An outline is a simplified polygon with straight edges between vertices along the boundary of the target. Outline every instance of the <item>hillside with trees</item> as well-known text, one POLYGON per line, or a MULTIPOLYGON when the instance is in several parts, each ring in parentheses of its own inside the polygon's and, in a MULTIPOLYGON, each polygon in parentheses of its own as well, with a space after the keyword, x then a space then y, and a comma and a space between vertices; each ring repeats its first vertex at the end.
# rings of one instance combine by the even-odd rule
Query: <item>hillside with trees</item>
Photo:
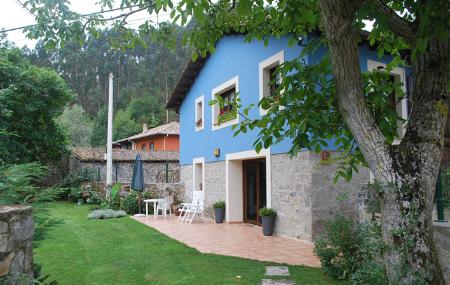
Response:
POLYGON ((146 48, 139 44, 133 49, 124 49, 120 50, 112 48, 109 38, 113 32, 109 30, 104 30, 97 38, 89 36, 81 46, 77 43, 67 43, 62 47, 50 49, 39 41, 34 50, 22 49, 32 63, 38 66, 51 68, 58 72, 76 94, 73 100, 58 120, 67 131, 70 145, 75 146, 100 146, 106 143, 107 104, 108 86, 108 75, 111 71, 114 76, 114 140, 121 139, 141 131, 143 122, 151 127, 176 119, 176 113, 166 113, 164 106, 170 91, 174 86, 190 54, 189 50, 178 42, 174 46, 174 50, 156 43, 149 38, 144 39, 146 48), (84 122, 81 130, 80 122, 84 122))

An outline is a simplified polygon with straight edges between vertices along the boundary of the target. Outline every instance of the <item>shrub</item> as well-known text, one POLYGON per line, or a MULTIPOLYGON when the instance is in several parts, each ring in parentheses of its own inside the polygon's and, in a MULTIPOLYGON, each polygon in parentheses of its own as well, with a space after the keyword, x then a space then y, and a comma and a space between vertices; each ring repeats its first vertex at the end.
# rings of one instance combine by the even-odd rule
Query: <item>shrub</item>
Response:
POLYGON ((131 215, 139 212, 138 195, 135 194, 135 193, 131 193, 127 196, 126 196, 122 203, 122 208, 120 208, 126 212, 126 213, 131 215))
POLYGON ((36 182, 43 177, 47 169, 38 163, 26 163, 24 164, 0 166, 0 204, 21 204, 35 201, 38 197, 40 193, 40 189, 34 185, 36 182))
POLYGON ((104 219, 117 218, 122 217, 127 215, 124 210, 119 210, 105 209, 101 209, 99 210, 95 210, 88 214, 88 219, 104 219))
POLYGON ((84 200, 82 199, 82 195, 83 189, 79 186, 77 187, 73 187, 69 188, 68 200, 69 200, 73 202, 78 202, 80 200, 84 200))
POLYGON ((276 211, 274 209, 265 207, 259 210, 259 215, 262 217, 271 217, 275 218, 277 215, 276 211))
POLYGON ((359 224, 339 215, 325 223, 325 237, 316 241, 315 245, 314 252, 321 260, 323 270, 334 278, 344 280, 352 280, 354 284, 386 284, 386 280, 383 266, 380 258, 381 254, 382 246, 380 235, 380 229, 378 225, 366 223, 364 224, 359 224))
MULTIPOLYGON (((152 199, 157 198, 157 194, 154 192, 148 192, 138 193, 134 191, 125 196, 125 197, 122 202, 122 204, 120 208, 125 211, 126 211, 127 214, 134 214, 139 213, 139 202, 138 204, 139 198, 141 201, 141 209, 143 212, 145 205, 144 201, 142 200, 148 199, 152 199)), ((149 207, 149 213, 153 214, 153 207, 149 207)))
POLYGON ((69 173, 61 182, 59 186, 63 188, 65 188, 80 187, 83 182, 96 181, 98 180, 97 170, 95 169, 90 169, 84 168, 74 173, 69 173))
POLYGON ((45 188, 39 191, 39 193, 36 198, 35 200, 39 202, 50 202, 58 200, 60 200, 64 192, 65 194, 66 189, 55 186, 56 187, 45 188))
POLYGON ((89 204, 99 204, 103 201, 102 200, 100 196, 91 185, 87 185, 83 187, 79 186, 80 187, 72 187, 70 188, 68 196, 68 200, 75 202, 81 201, 81 202, 89 204))
POLYGON ((225 201, 218 201, 213 204, 213 208, 221 208, 221 209, 225 208, 225 201))

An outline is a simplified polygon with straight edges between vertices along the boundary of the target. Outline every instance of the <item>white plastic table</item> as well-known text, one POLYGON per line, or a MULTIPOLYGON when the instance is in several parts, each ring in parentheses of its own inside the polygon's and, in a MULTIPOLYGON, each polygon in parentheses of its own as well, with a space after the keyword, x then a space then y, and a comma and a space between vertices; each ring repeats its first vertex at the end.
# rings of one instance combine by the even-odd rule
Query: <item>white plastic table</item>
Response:
POLYGON ((146 199, 144 200, 146 207, 145 205, 146 211, 146 217, 148 217, 148 207, 149 203, 153 203, 154 211, 154 219, 156 219, 157 213, 156 211, 157 207, 157 203, 162 202, 165 200, 163 199, 146 199))

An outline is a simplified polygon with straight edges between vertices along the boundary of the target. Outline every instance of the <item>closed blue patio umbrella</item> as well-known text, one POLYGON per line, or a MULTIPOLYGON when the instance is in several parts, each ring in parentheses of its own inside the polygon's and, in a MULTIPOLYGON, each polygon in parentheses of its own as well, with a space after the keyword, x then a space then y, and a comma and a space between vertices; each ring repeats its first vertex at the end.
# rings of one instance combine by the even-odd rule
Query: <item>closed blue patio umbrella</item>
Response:
POLYGON ((131 188, 135 191, 139 192, 138 199, 139 208, 139 212, 140 213, 135 216, 142 216, 141 211, 141 194, 144 190, 145 187, 144 182, 143 164, 142 163, 141 156, 137 153, 135 160, 133 170, 133 174, 131 188))

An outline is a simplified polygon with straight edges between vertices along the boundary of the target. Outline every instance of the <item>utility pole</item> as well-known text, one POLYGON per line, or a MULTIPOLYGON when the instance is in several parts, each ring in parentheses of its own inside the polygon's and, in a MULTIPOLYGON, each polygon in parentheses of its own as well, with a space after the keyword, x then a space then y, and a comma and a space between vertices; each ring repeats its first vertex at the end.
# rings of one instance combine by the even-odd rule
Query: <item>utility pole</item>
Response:
MULTIPOLYGON (((109 189, 110 189, 112 182, 112 143, 113 121, 113 75, 111 72, 109 75, 109 83, 108 110, 108 115, 107 138, 107 163, 106 184, 109 189)), ((107 193, 107 198, 109 199, 110 194, 108 190, 107 193)))

